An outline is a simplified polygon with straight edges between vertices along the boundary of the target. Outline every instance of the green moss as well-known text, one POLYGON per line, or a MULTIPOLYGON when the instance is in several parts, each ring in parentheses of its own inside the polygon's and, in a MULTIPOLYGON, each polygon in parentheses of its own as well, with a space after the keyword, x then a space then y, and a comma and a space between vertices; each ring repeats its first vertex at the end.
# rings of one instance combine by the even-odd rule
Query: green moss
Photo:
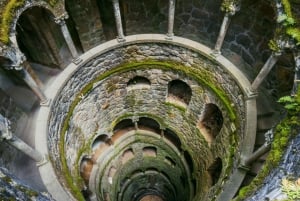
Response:
POLYGON ((3 43, 7 44, 9 41, 9 37, 10 27, 14 17, 15 17, 15 14, 16 10, 23 6, 25 2, 25 0, 10 0, 4 8, 2 13, 1 16, 1 24, 0 35, 0 39, 3 43))
MULTIPOLYGON (((69 122, 73 114, 75 108, 81 100, 82 95, 88 94, 93 88, 94 83, 96 83, 102 80, 115 73, 120 73, 125 72, 129 70, 140 69, 147 69, 156 68, 166 70, 173 70, 177 72, 181 72, 194 79, 201 84, 205 86, 213 92, 222 102, 227 110, 229 116, 232 121, 236 120, 235 110, 231 107, 231 102, 228 97, 222 89, 218 87, 218 83, 216 83, 212 78, 212 73, 206 70, 194 67, 195 68, 188 68, 177 63, 152 61, 146 61, 139 63, 126 63, 118 66, 110 70, 105 72, 97 77, 91 82, 81 89, 81 90, 76 96, 70 106, 67 114, 64 120, 60 135, 62 137, 59 139, 65 139, 65 135, 69 128, 69 122)), ((60 140, 59 145, 60 153, 61 157, 62 171, 67 182, 68 186, 75 197, 79 200, 84 200, 84 199, 74 180, 69 172, 65 156, 64 140, 60 140)), ((156 117, 154 119, 161 123, 164 122, 156 117)), ((117 121, 117 120, 112 123, 112 128, 114 127, 117 121)), ((151 115, 147 114, 143 114, 147 117, 148 115, 151 119, 151 115)), ((125 118, 121 117, 119 118, 125 118)))
POLYGON ((300 30, 298 26, 297 28, 297 20, 293 17, 291 7, 289 0, 281 0, 282 4, 284 8, 285 14, 278 16, 277 21, 283 25, 283 31, 281 32, 284 32, 289 36, 295 40, 297 45, 300 45, 300 30))
POLYGON ((297 132, 300 128, 300 98, 299 100, 300 94, 300 87, 296 96, 288 98, 284 96, 279 102, 283 103, 287 105, 291 103, 298 104, 290 109, 290 107, 286 108, 287 110, 287 115, 276 127, 274 131, 274 141, 272 142, 271 149, 269 153, 265 163, 262 169, 253 181, 247 186, 239 190, 239 194, 235 201, 242 201, 247 197, 259 187, 261 186, 266 176, 268 176, 272 170, 278 166, 282 156, 288 144, 290 138, 294 137, 297 133, 297 132))

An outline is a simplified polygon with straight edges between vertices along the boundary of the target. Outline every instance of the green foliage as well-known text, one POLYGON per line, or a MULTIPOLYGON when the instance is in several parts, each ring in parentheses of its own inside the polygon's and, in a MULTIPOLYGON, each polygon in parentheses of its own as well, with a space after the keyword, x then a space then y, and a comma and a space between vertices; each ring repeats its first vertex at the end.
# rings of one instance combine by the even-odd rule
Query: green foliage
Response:
POLYGON ((278 44, 274 39, 273 39, 269 41, 268 45, 271 50, 275 52, 280 52, 281 50, 281 49, 278 44))
POLYGON ((300 30, 297 26, 296 28, 297 23, 295 19, 292 15, 291 4, 290 6, 289 0, 281 0, 282 3, 284 8, 285 14, 278 16, 277 21, 277 22, 282 24, 285 30, 285 33, 289 36, 295 40, 297 45, 300 45, 300 30))
MULTIPOLYGON (((285 106, 287 113, 286 118, 281 121, 276 127, 274 131, 274 141, 272 142, 271 149, 267 158, 265 164, 257 176, 248 186, 241 189, 238 196, 234 201, 242 201, 258 188, 262 183, 265 178, 273 169, 277 167, 284 152, 288 144, 290 138, 297 134, 297 132, 300 128, 300 88, 295 96, 284 96, 277 101, 285 106)), ((289 201, 296 199, 286 200, 289 201)))
POLYGON ((288 198, 284 201, 292 201, 299 200, 300 198, 300 179, 296 180, 297 181, 292 181, 287 179, 283 179, 281 184, 282 192, 286 194, 288 198))
POLYGON ((3 10, 1 18, 0 38, 1 41, 6 44, 9 42, 9 36, 11 21, 12 23, 16 10, 24 5, 25 1, 26 0, 10 0, 7 4, 3 10))
POLYGON ((221 7, 221 10, 227 13, 232 13, 232 14, 234 13, 236 8, 235 7, 235 6, 238 2, 238 0, 223 0, 221 7))

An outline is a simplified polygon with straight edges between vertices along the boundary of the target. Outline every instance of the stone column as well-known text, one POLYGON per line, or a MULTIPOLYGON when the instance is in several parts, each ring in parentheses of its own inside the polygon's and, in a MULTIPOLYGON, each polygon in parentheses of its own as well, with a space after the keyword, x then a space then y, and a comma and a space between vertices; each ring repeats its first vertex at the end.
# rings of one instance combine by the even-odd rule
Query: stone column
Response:
POLYGON ((16 70, 20 72, 24 81, 32 90, 37 96, 39 98, 41 106, 42 105, 48 105, 49 101, 42 91, 41 89, 42 83, 31 68, 30 64, 27 62, 26 58, 23 53, 19 50, 15 48, 10 51, 9 56, 13 64, 6 69, 10 70, 16 70))
POLYGON ((42 91, 39 87, 38 85, 27 70, 23 67, 24 68, 21 68, 20 72, 24 81, 25 81, 27 85, 31 88, 35 95, 39 98, 41 106, 42 105, 48 105, 49 101, 42 91))
POLYGON ((226 35, 228 28, 230 24, 231 18, 239 9, 239 6, 235 4, 231 3, 231 5, 227 7, 222 9, 223 10, 226 12, 224 17, 223 20, 219 33, 215 46, 214 50, 214 54, 218 55, 219 54, 222 52, 220 51, 224 41, 224 39, 226 35))
POLYGON ((295 95, 296 95, 298 90, 299 90, 300 82, 300 52, 296 52, 295 54, 294 52, 295 68, 294 84, 293 86, 292 93, 290 94, 295 95))
POLYGON ((38 163, 38 165, 40 165, 47 161, 46 160, 44 156, 40 153, 28 145, 23 141, 12 134, 10 126, 10 122, 7 118, 3 117, 0 113, 0 141, 4 141, 22 152, 27 155, 38 163))
POLYGON ((177 0, 169 0, 169 6, 168 21, 168 28, 167 39, 171 40, 174 35, 173 31, 174 25, 175 8, 175 1, 177 0))
POLYGON ((117 40, 120 42, 124 42, 125 41, 125 37, 124 35, 122 23, 120 9, 119 0, 112 0, 113 4, 115 18, 117 31, 118 32, 118 36, 117 40))
POLYGON ((269 73, 273 67, 276 63, 278 59, 278 58, 281 54, 282 53, 277 53, 273 52, 268 59, 261 70, 260 71, 251 85, 251 90, 252 92, 256 92, 258 88, 263 81, 269 73))
POLYGON ((58 18, 55 19, 55 22, 60 25, 61 30, 64 38, 71 53, 74 59, 78 57, 79 55, 77 51, 71 36, 65 21, 69 17, 67 13, 64 13, 63 15, 58 18))

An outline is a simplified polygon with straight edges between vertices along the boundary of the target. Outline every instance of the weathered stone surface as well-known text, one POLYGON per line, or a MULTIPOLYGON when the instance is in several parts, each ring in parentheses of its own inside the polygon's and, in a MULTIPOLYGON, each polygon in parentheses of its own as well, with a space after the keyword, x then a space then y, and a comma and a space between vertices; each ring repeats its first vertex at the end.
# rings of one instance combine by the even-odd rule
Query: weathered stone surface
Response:
POLYGON ((22 201, 25 200, 46 201, 54 201, 54 200, 48 193, 40 192, 37 191, 31 188, 18 179, 13 175, 6 169, 0 167, 0 194, 1 200, 18 200, 22 201))
MULTIPOLYGON (((159 44, 140 44, 115 49, 98 56, 82 66, 65 85, 57 99, 53 102, 51 119, 49 125, 48 145, 54 162, 54 166, 58 174, 63 174, 60 160, 64 153, 70 173, 75 177, 77 173, 78 161, 82 154, 89 154, 91 139, 100 134, 112 135, 113 124, 120 116, 128 116, 128 118, 141 117, 149 115, 153 116, 160 122, 176 132, 182 139, 183 149, 191 150, 191 155, 195 162, 195 168, 202 172, 212 161, 208 160, 218 157, 227 158, 230 150, 223 145, 231 144, 231 137, 232 132, 230 119, 226 109, 226 105, 220 101, 219 97, 207 86, 193 77, 193 73, 188 75, 178 69, 174 72, 171 65, 169 69, 161 70, 159 64, 157 67, 149 65, 149 68, 144 68, 112 74, 93 84, 93 88, 88 94, 80 94, 79 91, 86 85, 100 75, 125 63, 134 63, 145 60, 145 67, 149 60, 180 63, 183 69, 190 69, 200 76, 207 71, 211 77, 204 77, 213 83, 214 87, 218 86, 228 97, 237 112, 237 121, 244 119, 244 107, 242 93, 235 82, 227 72, 219 66, 195 52, 178 46, 159 44), (223 128, 210 149, 198 129, 197 124, 206 103, 215 103, 223 113, 224 121, 223 128), (179 79, 192 86, 193 93, 190 103, 183 112, 178 106, 166 102, 168 91, 168 82, 179 79), (135 76, 142 76, 150 80, 151 85, 150 89, 126 91, 127 82, 135 76), (69 108, 76 96, 81 96, 80 100, 77 104, 68 123, 69 127, 66 131, 64 140, 60 137, 63 121, 69 113, 69 108), (58 142, 64 142, 65 152, 61 153, 58 142), (197 156, 204 155, 213 155, 204 159, 197 156)), ((238 127, 238 139, 243 138, 243 126, 238 127)))
MULTIPOLYGON (((281 189, 282 180, 285 178, 291 179, 295 181, 296 180, 300 177, 300 132, 297 137, 291 141, 288 147, 283 156, 279 166, 270 173, 266 178, 259 190, 258 190, 251 196, 247 199, 245 200, 250 201, 254 201, 258 200, 271 198, 275 199, 277 198, 274 194, 281 189)), ((278 196, 280 195, 279 193, 278 196)))

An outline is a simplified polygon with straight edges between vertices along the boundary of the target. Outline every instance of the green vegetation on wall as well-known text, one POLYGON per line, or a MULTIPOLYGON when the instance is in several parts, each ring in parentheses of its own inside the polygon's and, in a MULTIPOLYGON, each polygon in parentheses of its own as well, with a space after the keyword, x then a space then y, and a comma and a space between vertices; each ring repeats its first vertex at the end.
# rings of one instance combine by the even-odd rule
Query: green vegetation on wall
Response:
POLYGON ((2 42, 7 44, 9 41, 9 35, 11 23, 12 22, 15 15, 16 10, 24 5, 25 1, 26 0, 10 0, 4 8, 1 14, 1 22, 0 35, 0 39, 2 42))
MULTIPOLYGON (((289 0, 281 0, 282 4, 284 8, 284 14, 279 15, 277 18, 277 22, 281 24, 283 26, 279 28, 278 29, 276 34, 283 35, 281 34, 285 34, 287 35, 296 41, 296 45, 300 45, 300 28, 299 30, 297 19, 294 18, 292 14, 291 6, 289 0)), ((270 45, 270 49, 273 50, 271 46, 270 45)), ((276 36, 275 37, 276 39, 276 36)))
MULTIPOLYGON (((23 7, 26 1, 27 0, 9 0, 7 4, 4 7, 1 13, 0 14, 1 21, 0 24, 0 41, 6 44, 10 43, 9 42, 9 38, 11 25, 15 17, 16 12, 18 9, 23 7)), ((49 3, 53 8, 59 0, 43 0, 49 3)))
POLYGON ((130 70, 141 69, 145 68, 146 69, 156 68, 166 70, 174 70, 177 72, 181 72, 194 79, 200 84, 204 85, 214 93, 220 100, 224 105, 229 115, 229 117, 233 122, 236 121, 236 112, 232 105, 228 95, 224 92, 216 81, 214 81, 212 73, 207 70, 198 68, 188 68, 179 63, 171 62, 163 62, 150 60, 150 61, 139 62, 133 63, 126 63, 118 66, 112 69, 101 74, 92 81, 83 87, 76 96, 70 106, 66 117, 63 122, 62 127, 60 134, 60 140, 59 144, 60 158, 62 166, 62 172, 68 186, 71 191, 75 197, 79 200, 84 200, 84 199, 79 188, 78 188, 76 183, 78 180, 77 178, 73 178, 69 171, 66 160, 65 155, 65 141, 64 143, 65 136, 69 128, 69 123, 73 114, 75 108, 82 99, 81 97, 89 93, 93 88, 94 84, 106 78, 115 73, 120 73, 125 72, 130 70))
POLYGON ((287 115, 276 127, 274 131, 274 141, 272 142, 271 149, 266 160, 265 164, 262 169, 252 182, 247 186, 241 189, 238 196, 234 201, 241 201, 249 196, 262 185, 264 180, 271 172, 274 168, 278 167, 279 163, 291 137, 295 136, 299 132, 300 126, 300 87, 297 94, 293 97, 287 96, 280 98, 278 102, 282 103, 287 111, 287 115))

